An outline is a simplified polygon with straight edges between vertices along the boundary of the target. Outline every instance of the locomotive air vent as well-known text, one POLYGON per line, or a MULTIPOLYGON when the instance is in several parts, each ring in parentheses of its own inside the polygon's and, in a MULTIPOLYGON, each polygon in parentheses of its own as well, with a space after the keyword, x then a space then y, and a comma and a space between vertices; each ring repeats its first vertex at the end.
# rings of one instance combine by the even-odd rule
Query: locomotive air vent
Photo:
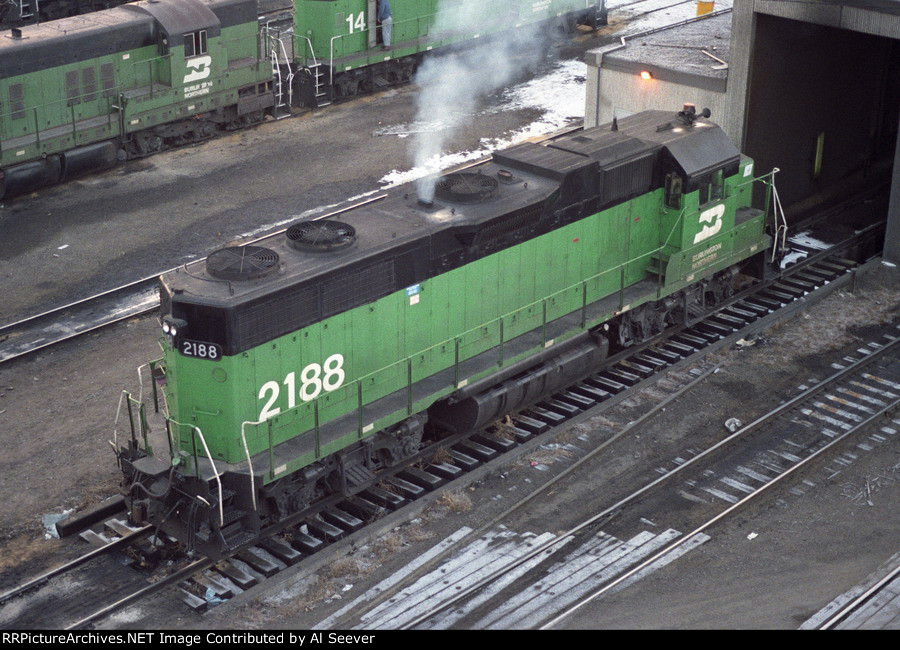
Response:
POLYGON ((279 262, 279 255, 272 249, 251 245, 224 248, 216 251, 209 255, 207 259, 206 268, 209 275, 216 278, 226 280, 249 280, 262 278, 277 270, 279 262))
POLYGON ((443 200, 461 203, 478 203, 494 197, 499 192, 499 184, 497 179, 480 173, 464 172, 458 172, 445 175, 438 182, 435 190, 436 196, 443 200))
POLYGON ((338 250, 351 246, 356 240, 355 228, 345 223, 331 220, 323 220, 321 221, 306 221, 295 223, 287 229, 286 234, 289 245, 296 250, 304 252, 326 252, 338 250))
POLYGON ((500 183, 509 185, 520 182, 520 179, 516 178, 511 171, 505 169, 501 169, 497 171, 497 177, 500 183))

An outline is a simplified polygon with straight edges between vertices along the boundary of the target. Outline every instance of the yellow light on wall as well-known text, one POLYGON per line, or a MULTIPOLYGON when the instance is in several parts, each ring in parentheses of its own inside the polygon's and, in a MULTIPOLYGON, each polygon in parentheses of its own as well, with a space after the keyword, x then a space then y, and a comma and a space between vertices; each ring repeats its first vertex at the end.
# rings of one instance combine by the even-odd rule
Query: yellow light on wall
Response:
POLYGON ((653 78, 651 73, 645 70, 640 72, 640 77, 645 80, 650 80, 653 78))

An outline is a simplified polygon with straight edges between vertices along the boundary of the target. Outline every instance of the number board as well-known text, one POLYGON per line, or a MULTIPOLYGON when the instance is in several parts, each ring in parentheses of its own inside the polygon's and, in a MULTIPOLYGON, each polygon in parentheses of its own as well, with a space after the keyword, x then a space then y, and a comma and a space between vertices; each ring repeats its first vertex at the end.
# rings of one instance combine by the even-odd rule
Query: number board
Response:
POLYGON ((190 357, 212 360, 219 360, 222 356, 222 349, 218 344, 189 340, 182 340, 179 344, 179 348, 182 355, 190 357))

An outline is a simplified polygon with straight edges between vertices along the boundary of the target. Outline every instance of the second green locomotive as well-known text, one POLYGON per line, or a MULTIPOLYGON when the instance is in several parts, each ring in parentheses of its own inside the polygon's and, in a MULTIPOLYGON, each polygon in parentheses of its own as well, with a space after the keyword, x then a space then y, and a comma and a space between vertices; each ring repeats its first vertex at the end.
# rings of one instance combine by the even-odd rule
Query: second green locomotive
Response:
POLYGON ((480 43, 521 25, 603 21, 603 0, 527 0, 488 3, 467 1, 451 4, 454 15, 477 6, 479 13, 492 19, 479 26, 444 28, 438 0, 394 0, 395 45, 387 52, 380 48, 373 0, 294 0, 294 33, 292 39, 258 23, 256 0, 145 0, 107 10, 12 30, 0 38, 0 198, 22 194, 47 185, 111 167, 119 160, 144 156, 172 146, 204 140, 219 130, 230 130, 289 113, 292 102, 318 106, 343 97, 408 80, 424 53, 480 43))
POLYGON ((111 166, 120 158, 145 156, 170 144, 196 141, 210 136, 217 128, 233 128, 261 120, 274 104, 272 63, 260 53, 255 3, 244 0, 184 0, 180 2, 151 0, 87 15, 31 26, 0 39, 0 196, 19 194, 41 186, 111 166))

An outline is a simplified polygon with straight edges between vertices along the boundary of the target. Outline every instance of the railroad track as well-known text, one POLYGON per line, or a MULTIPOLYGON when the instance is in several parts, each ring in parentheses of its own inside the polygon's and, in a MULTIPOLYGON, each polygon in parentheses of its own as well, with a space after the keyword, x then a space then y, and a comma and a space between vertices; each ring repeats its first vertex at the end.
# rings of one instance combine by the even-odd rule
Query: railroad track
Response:
POLYGON ((88 552, 77 558, 30 580, 23 584, 7 592, 0 594, 0 606, 18 597, 47 583, 51 580, 87 563, 96 558, 123 548, 149 535, 150 527, 145 527, 140 529, 129 531, 116 539, 104 543, 93 550, 88 552))
MULTIPOLYGON (((833 249, 818 252, 791 267, 794 272, 751 293, 737 294, 725 308, 690 328, 684 328, 611 358, 608 364, 593 375, 512 417, 503 431, 489 430, 467 439, 460 437, 442 441, 438 446, 447 448, 443 462, 429 462, 435 455, 436 448, 424 449, 408 466, 391 477, 384 477, 351 499, 335 496, 267 533, 267 537, 239 550, 233 557, 218 563, 201 559, 166 580, 148 587, 139 580, 126 579, 129 589, 115 591, 87 609, 65 610, 69 617, 58 626, 82 626, 165 587, 177 585, 181 598, 196 611, 203 611, 211 604, 232 599, 284 570, 315 557, 327 557, 326 549, 350 536, 366 535, 366 525, 417 501, 432 499, 449 483, 494 461, 509 462, 500 458, 504 453, 531 447, 574 422, 602 412, 669 372, 694 364, 703 355, 768 326, 816 298, 850 282, 855 265, 833 249)), ((711 369, 695 377, 657 407, 661 408, 704 378, 711 369)), ((639 420, 615 437, 627 435, 639 420)), ((42 609, 35 615, 42 621, 42 609)), ((848 240, 843 246, 857 244, 848 240)))
POLYGON ((900 587, 900 566, 897 566, 874 584, 856 597, 850 599, 845 603, 829 613, 828 617, 815 626, 815 629, 891 629, 890 620, 896 617, 897 608, 895 603, 900 587))
MULTIPOLYGON (((707 541, 711 528, 787 483, 810 464, 826 462, 838 468, 853 454, 844 448, 850 440, 863 448, 881 444, 896 433, 900 403, 900 327, 895 327, 887 336, 860 348, 857 355, 834 365, 837 372, 690 459, 678 458, 660 477, 563 533, 538 535, 515 533, 497 526, 512 512, 548 491, 574 469, 574 465, 477 531, 465 531, 409 578, 378 592, 378 597, 363 607, 365 595, 322 623, 322 627, 355 625, 365 629, 499 629, 556 627, 593 600, 620 589, 663 566, 707 541)), ((835 624, 897 578, 895 571, 824 624, 835 624)))
MULTIPOLYGON (((89 332, 95 331, 125 320, 155 311, 159 305, 158 277, 162 274, 170 273, 176 269, 170 269, 132 282, 0 327, 0 364, 30 354, 89 332)), ((326 219, 366 204, 383 199, 385 195, 377 195, 339 210, 315 217, 315 219, 326 219)), ((246 242, 250 244, 264 237, 260 237, 246 242)), ((277 234, 284 229, 269 234, 277 234)))
POLYGON ((146 539, 152 531, 149 527, 134 529, 119 521, 119 527, 114 524, 117 539, 102 538, 92 531, 94 543, 92 549, 79 557, 26 582, 15 588, 0 595, 0 627, 18 629, 37 627, 64 627, 96 609, 98 604, 120 600, 133 590, 143 588, 146 583, 139 573, 128 568, 123 561, 129 548, 146 539), (80 585, 87 585, 87 589, 81 590, 80 585))
POLYGON ((141 568, 139 559, 156 553, 167 544, 163 540, 154 543, 152 526, 135 528, 116 518, 111 518, 94 528, 83 531, 81 537, 94 548, 79 557, 26 582, 0 596, 0 627, 11 629, 61 629, 72 630, 82 628, 101 618, 194 576, 213 564, 211 560, 181 557, 176 563, 151 572, 141 568))

